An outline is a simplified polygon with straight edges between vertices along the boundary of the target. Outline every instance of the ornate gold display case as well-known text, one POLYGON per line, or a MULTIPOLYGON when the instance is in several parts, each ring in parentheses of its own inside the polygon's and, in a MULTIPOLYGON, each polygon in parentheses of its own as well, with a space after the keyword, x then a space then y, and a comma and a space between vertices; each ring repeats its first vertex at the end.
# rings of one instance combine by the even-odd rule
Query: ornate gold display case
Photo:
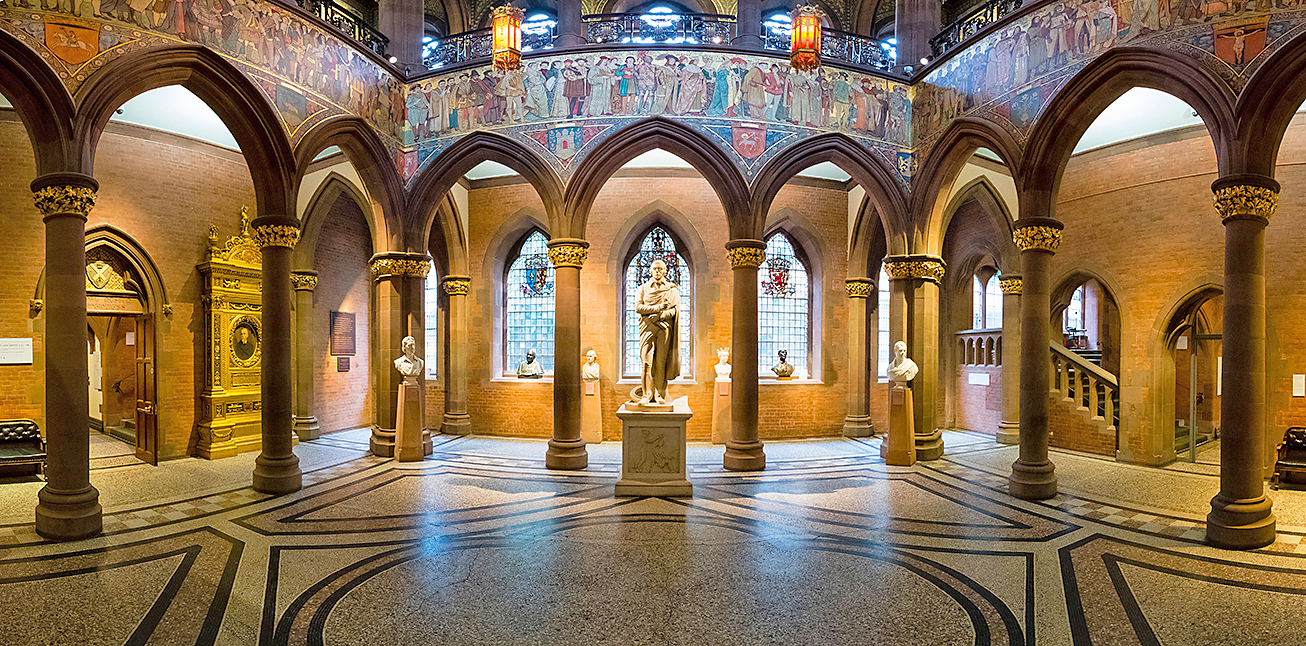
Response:
POLYGON ((261 319, 261 251, 250 230, 248 209, 241 209, 241 233, 220 244, 216 227, 210 227, 208 261, 198 266, 202 279, 202 300, 206 313, 205 354, 206 376, 197 431, 198 435, 193 454, 199 457, 215 459, 261 448, 261 365, 263 334, 261 319))

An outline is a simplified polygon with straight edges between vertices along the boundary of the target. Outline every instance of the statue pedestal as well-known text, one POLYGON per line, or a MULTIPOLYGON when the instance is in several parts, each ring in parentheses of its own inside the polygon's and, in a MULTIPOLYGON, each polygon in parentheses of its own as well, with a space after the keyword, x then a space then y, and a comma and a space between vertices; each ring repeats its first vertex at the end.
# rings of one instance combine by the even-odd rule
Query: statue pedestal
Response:
POLYGON ((616 413, 623 425, 622 454, 622 478, 616 483, 615 495, 619 497, 636 496, 656 496, 685 497, 692 496, 692 486, 687 477, 686 450, 686 423, 692 415, 686 397, 680 397, 671 404, 642 406, 632 402, 625 402, 616 413))
POLYGON ((586 444, 599 444, 602 440, 602 425, 601 388, 598 380, 582 380, 581 436, 586 444))
POLYGON ((896 382, 889 392, 889 428, 881 447, 881 455, 888 465, 903 466, 911 466, 916 462, 916 455, 912 394, 911 388, 896 382))
POLYGON ((731 377, 718 377, 715 381, 711 438, 712 444, 724 444, 730 439, 732 430, 731 395, 731 377))
POLYGON ((422 385, 406 378, 400 386, 398 396, 394 454, 397 460, 402 462, 421 461, 426 454, 422 420, 423 416, 421 391, 422 385))

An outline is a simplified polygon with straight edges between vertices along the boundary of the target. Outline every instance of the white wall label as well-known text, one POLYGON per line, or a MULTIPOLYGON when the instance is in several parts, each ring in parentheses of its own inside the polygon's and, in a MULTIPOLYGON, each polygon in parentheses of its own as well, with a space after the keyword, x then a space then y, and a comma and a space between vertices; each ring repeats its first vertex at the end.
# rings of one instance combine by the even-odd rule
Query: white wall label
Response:
POLYGON ((33 340, 29 338, 10 338, 6 339, 0 338, 0 365, 25 365, 33 363, 33 340))
POLYGON ((1294 374, 1292 377, 1292 397, 1306 397, 1306 374, 1294 374))
POLYGON ((127 331, 125 334, 125 345, 130 346, 135 346, 135 331, 127 331))
POLYGON ((990 385, 990 375, 987 373, 968 373, 968 383, 972 385, 981 385, 986 386, 990 385))

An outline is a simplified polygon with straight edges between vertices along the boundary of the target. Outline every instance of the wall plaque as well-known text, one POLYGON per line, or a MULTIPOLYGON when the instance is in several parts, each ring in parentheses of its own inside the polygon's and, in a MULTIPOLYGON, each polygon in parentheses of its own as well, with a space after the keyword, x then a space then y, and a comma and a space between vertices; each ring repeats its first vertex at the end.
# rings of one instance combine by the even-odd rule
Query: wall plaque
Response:
POLYGON ((33 338, 9 338, 0 340, 0 365, 24 365, 33 363, 33 338))
POLYGON ((330 316, 330 355, 335 356, 352 356, 356 355, 355 334, 355 313, 331 311, 330 316))
POLYGON ((337 357, 337 372, 350 372, 350 359, 347 355, 342 357, 337 357))

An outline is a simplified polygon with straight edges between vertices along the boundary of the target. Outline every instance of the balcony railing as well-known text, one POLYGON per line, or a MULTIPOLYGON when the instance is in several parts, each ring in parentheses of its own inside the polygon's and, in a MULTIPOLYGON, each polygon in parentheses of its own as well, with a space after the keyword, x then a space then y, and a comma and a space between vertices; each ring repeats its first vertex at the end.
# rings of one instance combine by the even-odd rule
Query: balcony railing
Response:
POLYGON ((331 0, 296 0, 300 7, 331 25, 380 56, 385 57, 388 43, 388 38, 382 34, 367 20, 354 13, 349 9, 331 0))
MULTIPOLYGON (((841 61, 864 67, 888 71, 894 66, 894 58, 888 54, 888 48, 876 39, 831 29, 821 29, 821 55, 823 60, 841 61)), ((766 50, 788 53, 791 48, 791 37, 789 33, 768 29, 764 33, 764 46, 766 50)))
POLYGON ((949 51, 976 33, 997 22, 1023 6, 1025 0, 990 0, 948 26, 929 41, 935 58, 949 51))
POLYGON ((677 14, 624 13, 620 14, 591 14, 582 16, 589 42, 597 44, 622 43, 661 45, 687 44, 698 45, 728 45, 734 39, 736 22, 733 15, 687 13, 677 14))
MULTIPOLYGON (((492 27, 455 34, 439 40, 427 47, 422 63, 429 69, 438 69, 463 62, 489 58, 492 54, 492 27)), ((552 48, 556 35, 556 26, 550 25, 542 27, 527 23, 522 26, 521 36, 523 53, 552 48)))

